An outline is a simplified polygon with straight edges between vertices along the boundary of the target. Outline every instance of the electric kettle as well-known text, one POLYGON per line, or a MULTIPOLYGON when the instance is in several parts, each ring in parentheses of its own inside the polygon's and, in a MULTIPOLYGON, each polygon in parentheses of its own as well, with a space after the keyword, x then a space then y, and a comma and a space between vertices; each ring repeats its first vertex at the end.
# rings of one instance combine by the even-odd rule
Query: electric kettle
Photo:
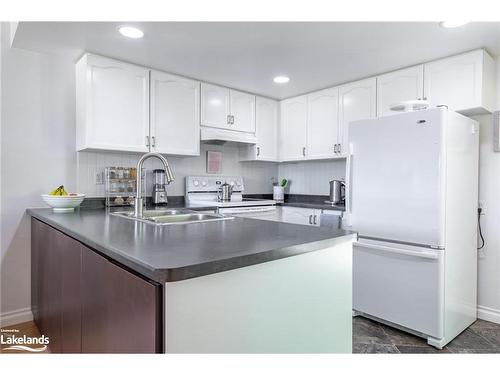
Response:
POLYGON ((226 182, 224 182, 219 188, 218 196, 218 200, 221 201, 230 201, 233 189, 233 185, 226 182))

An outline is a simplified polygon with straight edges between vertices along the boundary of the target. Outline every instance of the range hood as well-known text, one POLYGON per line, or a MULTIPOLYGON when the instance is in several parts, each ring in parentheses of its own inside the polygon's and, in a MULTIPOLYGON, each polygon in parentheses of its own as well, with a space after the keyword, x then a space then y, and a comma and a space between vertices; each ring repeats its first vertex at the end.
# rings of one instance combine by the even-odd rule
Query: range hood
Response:
POLYGON ((223 129, 219 129, 202 126, 200 128, 200 138, 201 142, 211 144, 217 144, 219 145, 227 143, 232 144, 240 144, 253 145, 257 143, 257 139, 254 134, 230 130, 223 129))

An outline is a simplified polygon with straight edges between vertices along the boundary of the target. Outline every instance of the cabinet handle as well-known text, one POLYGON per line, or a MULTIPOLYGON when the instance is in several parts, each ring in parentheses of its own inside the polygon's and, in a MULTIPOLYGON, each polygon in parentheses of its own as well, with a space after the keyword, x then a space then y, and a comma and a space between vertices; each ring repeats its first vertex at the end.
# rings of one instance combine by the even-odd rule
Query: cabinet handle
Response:
POLYGON ((231 123, 233 126, 235 122, 234 118, 234 115, 232 115, 231 118, 231 123))
POLYGON ((333 148, 334 148, 334 153, 337 153, 338 151, 338 144, 335 144, 333 148))
POLYGON ((260 148, 261 147, 257 146, 257 156, 260 156, 260 148))
POLYGON ((316 225, 317 223, 317 215, 314 215, 314 219, 313 224, 316 225))
POLYGON ((303 146, 302 151, 303 156, 306 156, 306 147, 304 147, 303 146))
POLYGON ((155 148, 156 147, 156 143, 155 136, 153 136, 151 137, 152 141, 152 147, 155 148))
POLYGON ((427 100, 427 97, 423 97, 423 100, 427 100))
POLYGON ((146 138, 146 147, 148 147, 149 149, 150 145, 149 136, 144 137, 146 138))
POLYGON ((231 115, 227 115, 227 124, 231 125, 231 115))
POLYGON ((341 154, 342 152, 342 144, 338 144, 338 153, 341 154))
POLYGON ((314 215, 309 215, 309 224, 312 225, 312 216, 314 215))

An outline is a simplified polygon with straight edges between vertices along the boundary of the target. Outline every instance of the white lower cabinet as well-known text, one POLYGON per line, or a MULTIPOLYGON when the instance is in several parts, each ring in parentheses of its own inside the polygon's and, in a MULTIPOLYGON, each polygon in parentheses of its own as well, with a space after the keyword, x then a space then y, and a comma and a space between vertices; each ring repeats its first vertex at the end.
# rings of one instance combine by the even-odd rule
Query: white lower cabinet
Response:
POLYGON ((149 152, 149 69, 103 57, 90 54, 86 54, 76 63, 76 150, 111 150, 135 152, 149 152))
POLYGON ((297 207, 283 206, 282 209, 282 221, 284 222, 298 224, 320 226, 320 220, 321 210, 317 209, 313 209, 297 207))

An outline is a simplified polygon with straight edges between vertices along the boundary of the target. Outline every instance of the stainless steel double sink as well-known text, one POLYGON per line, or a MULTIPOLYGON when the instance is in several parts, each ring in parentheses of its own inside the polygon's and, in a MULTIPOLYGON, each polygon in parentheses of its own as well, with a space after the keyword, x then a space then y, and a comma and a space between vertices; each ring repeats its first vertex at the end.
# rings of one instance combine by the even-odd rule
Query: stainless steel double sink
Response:
POLYGON ((177 210, 175 209, 171 209, 167 210, 144 210, 142 218, 136 218, 133 211, 115 212, 111 213, 111 215, 131 220, 133 220, 150 224, 161 225, 177 225, 184 224, 201 223, 226 220, 234 219, 234 217, 213 213, 203 213, 192 210, 182 209, 177 210))

